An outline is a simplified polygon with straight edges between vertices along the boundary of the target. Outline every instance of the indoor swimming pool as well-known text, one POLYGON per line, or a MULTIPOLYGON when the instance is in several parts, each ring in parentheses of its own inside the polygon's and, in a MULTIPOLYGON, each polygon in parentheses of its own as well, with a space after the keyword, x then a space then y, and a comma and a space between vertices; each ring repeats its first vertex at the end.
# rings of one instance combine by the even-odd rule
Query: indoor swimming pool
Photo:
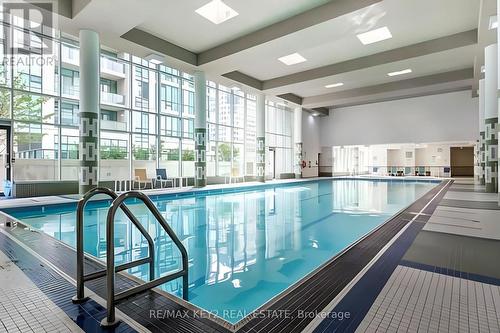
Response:
MULTIPOLYGON (((383 223, 426 193, 440 182, 424 180, 328 179, 246 188, 230 193, 197 192, 178 197, 167 195, 151 197, 155 204, 182 241, 189 254, 189 302, 234 324, 278 295, 383 223)), ((41 231, 71 246, 75 247, 75 204, 37 206, 4 210, 9 214, 33 228, 41 231)), ((156 250, 155 267, 157 276, 180 269, 180 253, 143 204, 131 200, 127 205, 154 238, 156 250)), ((106 218, 109 201, 102 200, 88 203, 85 211, 84 240, 85 252, 104 260, 106 255, 106 218)), ((147 256, 148 248, 146 240, 119 210, 115 222, 116 264, 147 256)), ((182 278, 162 285, 163 290, 181 296, 182 278)), ((148 279, 148 264, 127 271, 144 280, 148 279)))

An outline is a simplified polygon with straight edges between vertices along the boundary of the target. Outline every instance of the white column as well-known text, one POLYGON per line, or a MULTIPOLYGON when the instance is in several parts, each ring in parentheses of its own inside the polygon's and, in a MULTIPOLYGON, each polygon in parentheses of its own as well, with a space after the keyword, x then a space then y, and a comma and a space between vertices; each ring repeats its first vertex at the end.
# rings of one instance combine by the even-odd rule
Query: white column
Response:
POLYGON ((195 187, 203 187, 207 185, 206 172, 206 141, 207 137, 206 132, 207 131, 206 116, 207 111, 206 106, 206 80, 204 72, 198 71, 194 72, 195 94, 195 118, 194 122, 195 146, 195 176, 194 183, 195 187))
POLYGON ((498 108, 498 100, 497 96, 498 84, 498 51, 497 44, 493 44, 485 47, 485 122, 485 139, 486 143, 485 152, 486 161, 485 168, 485 178, 486 192, 491 193, 496 193, 498 190, 497 168, 498 164, 497 150, 498 146, 497 138, 498 108))
POLYGON ((79 118, 80 125, 79 130, 80 140, 79 155, 80 153, 79 193, 82 194, 97 186, 98 178, 98 158, 99 136, 99 104, 100 70, 100 51, 99 36, 97 32, 86 30, 81 30, 79 34, 80 44, 80 70, 79 93, 80 97, 79 118))
POLYGON ((478 171, 479 181, 480 185, 485 185, 485 83, 483 78, 479 82, 479 156, 478 160, 479 166, 479 173, 478 171))
POLYGON ((265 143, 265 124, 266 120, 265 109, 265 95, 261 93, 257 94, 256 107, 256 157, 257 181, 265 182, 265 171, 266 163, 265 158, 266 154, 265 143))
POLYGON ((302 148, 303 144, 302 133, 302 107, 296 107, 294 110, 294 160, 295 178, 302 178, 302 148))

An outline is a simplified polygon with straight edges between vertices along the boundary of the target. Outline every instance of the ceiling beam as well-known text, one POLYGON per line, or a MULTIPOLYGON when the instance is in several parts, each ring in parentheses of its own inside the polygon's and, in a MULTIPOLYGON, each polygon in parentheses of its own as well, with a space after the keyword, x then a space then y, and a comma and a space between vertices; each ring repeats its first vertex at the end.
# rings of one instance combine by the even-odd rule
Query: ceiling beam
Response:
POLYGON ((383 0, 334 0, 322 5, 311 9, 307 11, 253 32, 220 45, 200 53, 198 56, 198 65, 202 65, 242 51, 271 41, 310 27, 336 18, 341 16, 361 9, 380 2, 383 0))
MULTIPOLYGON (((136 44, 196 66, 206 64, 219 59, 265 43, 341 16, 383 1, 381 0, 331 0, 330 2, 263 28, 227 42, 200 53, 195 53, 138 28, 134 28, 123 34, 121 37, 136 44)), ((243 77, 240 73, 238 77, 243 77)), ((256 79, 248 77, 255 81, 256 79)))
POLYGON ((198 62, 198 56, 197 54, 179 46, 162 39, 142 30, 135 28, 133 28, 121 36, 123 38, 127 40, 157 52, 177 59, 192 65, 196 66, 198 62))
POLYGON ((368 97, 360 100, 337 104, 332 107, 332 109, 342 108, 347 107, 353 106, 370 104, 391 101, 411 98, 444 94, 453 92, 464 91, 469 91, 472 86, 470 83, 463 83, 465 84, 454 87, 448 87, 430 86, 419 89, 415 89, 406 91, 400 94, 395 94, 392 96, 368 97))
POLYGON ((263 82, 250 76, 245 74, 238 71, 234 71, 222 75, 222 76, 237 82, 241 83, 259 90, 263 90, 263 82))
POLYGON ((472 87, 473 75, 473 68, 466 69, 431 75, 370 86, 336 92, 317 96, 307 97, 303 99, 303 107, 335 107, 348 104, 354 102, 361 104, 365 104, 385 98, 393 98, 401 96, 407 96, 410 91, 428 94, 437 89, 432 88, 442 84, 441 89, 469 89, 472 87), (420 89, 430 87, 430 89, 420 89))
POLYGON ((92 0, 72 0, 72 16, 73 18, 77 16, 91 1, 92 0))
POLYGON ((301 105, 303 101, 303 98, 299 96, 292 93, 287 93, 279 95, 276 96, 282 99, 293 103, 299 105, 301 105))
POLYGON ((292 74, 263 81, 263 89, 266 90, 321 78, 358 70, 417 57, 475 44, 477 43, 477 31, 476 29, 415 44, 358 58, 292 74))
POLYGON ((28 4, 47 10, 51 12, 55 12, 59 15, 69 18, 73 18, 73 0, 57 0, 54 2, 49 2, 31 1, 27 1, 28 4), (54 8, 54 4, 56 5, 54 8))

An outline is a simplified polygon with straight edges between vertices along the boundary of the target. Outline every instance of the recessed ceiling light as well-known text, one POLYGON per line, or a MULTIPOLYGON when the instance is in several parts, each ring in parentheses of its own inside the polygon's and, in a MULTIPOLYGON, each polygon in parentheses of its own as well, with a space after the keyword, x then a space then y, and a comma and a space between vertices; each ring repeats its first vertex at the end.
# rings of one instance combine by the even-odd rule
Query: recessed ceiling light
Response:
POLYGON ((330 84, 325 86, 325 88, 332 88, 339 87, 344 85, 344 83, 339 82, 341 83, 330 84))
POLYGON ((144 59, 156 65, 160 64, 164 62, 164 56, 158 54, 152 53, 145 57, 144 59))
POLYGON ((396 76, 405 74, 412 73, 412 70, 410 69, 404 69, 404 70, 388 73, 388 76, 396 76))
POLYGON ((195 12, 207 19, 215 24, 219 24, 224 22, 240 14, 237 13, 237 12, 220 0, 212 0, 212 1, 201 7, 196 10, 195 12))
POLYGON ((381 28, 380 28, 363 33, 357 35, 358 39, 365 45, 366 45, 392 38, 392 34, 391 33, 387 27, 383 27, 381 28))
POLYGON ((492 15, 494 16, 490 16, 489 21, 489 30, 497 29, 498 27, 498 19, 496 15, 492 15))
POLYGON ((306 59, 298 53, 294 53, 292 54, 278 58, 278 60, 282 62, 287 65, 292 65, 304 62, 306 61, 306 59))

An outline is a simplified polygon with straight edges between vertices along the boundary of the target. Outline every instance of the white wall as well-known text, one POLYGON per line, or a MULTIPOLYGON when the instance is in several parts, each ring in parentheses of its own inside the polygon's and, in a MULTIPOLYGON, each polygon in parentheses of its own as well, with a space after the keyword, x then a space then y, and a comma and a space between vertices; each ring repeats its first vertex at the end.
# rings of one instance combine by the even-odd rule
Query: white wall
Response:
MULTIPOLYGON (((451 141, 475 141, 478 136, 478 98, 471 98, 471 91, 464 91, 445 94, 413 98, 349 107, 331 110, 329 117, 322 117, 319 124, 320 134, 320 141, 318 146, 327 146, 402 143, 440 142, 451 141)), ((303 136, 315 135, 310 130, 303 127, 303 136)), ((310 123, 307 118, 303 124, 310 123)))
POLYGON ((415 165, 436 166, 450 166, 450 148, 456 145, 444 144, 434 144, 432 145, 428 145, 425 147, 420 148, 416 148, 415 159, 415 165))
POLYGON ((303 111, 302 114, 302 126, 303 158, 307 162, 306 168, 302 168, 302 177, 314 177, 318 176, 318 172, 319 168, 316 164, 318 156, 318 153, 321 153, 319 126, 320 122, 324 120, 327 117, 313 117, 310 113, 303 111), (309 167, 309 161, 311 161, 311 167, 309 167))
POLYGON ((410 167, 415 166, 415 148, 411 146, 403 146, 398 149, 387 149, 387 166, 400 166, 404 167, 409 165, 410 167))

